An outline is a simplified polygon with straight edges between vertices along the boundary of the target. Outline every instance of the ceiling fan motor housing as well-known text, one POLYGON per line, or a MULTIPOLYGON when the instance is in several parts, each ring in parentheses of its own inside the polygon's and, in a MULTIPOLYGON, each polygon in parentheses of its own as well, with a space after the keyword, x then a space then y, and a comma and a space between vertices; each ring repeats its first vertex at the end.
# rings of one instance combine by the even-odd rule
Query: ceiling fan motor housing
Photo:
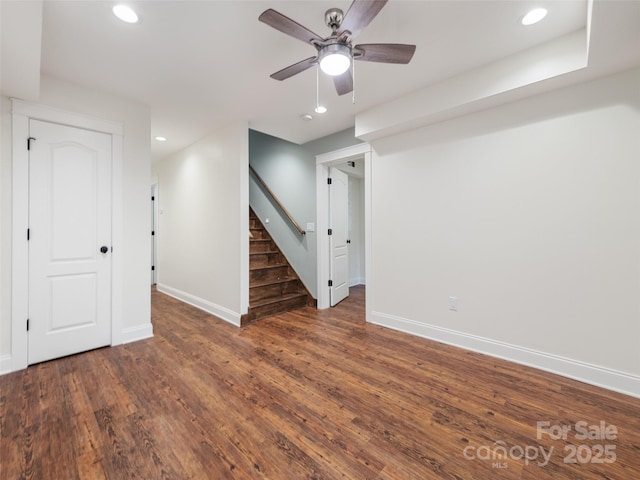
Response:
POLYGON ((325 22, 327 26, 331 28, 335 34, 342 23, 344 17, 342 9, 337 8, 331 8, 325 12, 325 22))

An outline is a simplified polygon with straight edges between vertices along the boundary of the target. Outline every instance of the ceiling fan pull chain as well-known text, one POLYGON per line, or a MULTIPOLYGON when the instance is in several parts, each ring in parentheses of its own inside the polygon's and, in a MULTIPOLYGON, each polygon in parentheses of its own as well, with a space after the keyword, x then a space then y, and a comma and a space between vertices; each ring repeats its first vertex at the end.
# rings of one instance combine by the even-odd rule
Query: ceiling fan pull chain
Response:
POLYGON ((351 62, 352 70, 353 88, 352 93, 352 103, 354 106, 356 102, 355 99, 355 88, 356 84, 355 69, 355 61, 353 61, 351 62))

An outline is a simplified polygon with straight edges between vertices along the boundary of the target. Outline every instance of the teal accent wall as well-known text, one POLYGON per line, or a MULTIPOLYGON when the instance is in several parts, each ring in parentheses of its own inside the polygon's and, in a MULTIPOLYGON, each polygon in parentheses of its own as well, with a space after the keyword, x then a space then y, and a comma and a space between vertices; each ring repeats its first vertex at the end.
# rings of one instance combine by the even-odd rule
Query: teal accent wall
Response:
MULTIPOLYGON (((306 230, 308 223, 316 224, 316 165, 315 156, 321 154, 361 143, 354 135, 354 129, 348 129, 326 137, 301 145, 290 142, 253 130, 249 130, 249 162, 301 227, 306 230)), ((249 203, 313 296, 317 299, 317 270, 316 233, 311 231, 302 237, 284 217, 279 209, 250 174, 249 183, 249 203)))

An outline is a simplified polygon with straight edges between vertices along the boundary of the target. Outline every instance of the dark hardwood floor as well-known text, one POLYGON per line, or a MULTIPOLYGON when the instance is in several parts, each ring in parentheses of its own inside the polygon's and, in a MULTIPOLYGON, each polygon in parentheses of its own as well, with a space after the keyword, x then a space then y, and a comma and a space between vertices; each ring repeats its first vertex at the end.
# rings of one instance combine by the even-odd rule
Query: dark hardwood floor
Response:
POLYGON ((518 365, 364 323, 364 288, 352 288, 352 295, 334 309, 317 311, 311 307, 262 320, 240 329, 154 291, 152 309, 155 338, 139 342, 90 352, 32 366, 23 371, 0 377, 0 479, 36 479, 300 479, 640 479, 640 400, 518 365), (568 426, 567 439, 550 437, 568 426), (591 432, 591 438, 581 439, 582 429, 591 432))

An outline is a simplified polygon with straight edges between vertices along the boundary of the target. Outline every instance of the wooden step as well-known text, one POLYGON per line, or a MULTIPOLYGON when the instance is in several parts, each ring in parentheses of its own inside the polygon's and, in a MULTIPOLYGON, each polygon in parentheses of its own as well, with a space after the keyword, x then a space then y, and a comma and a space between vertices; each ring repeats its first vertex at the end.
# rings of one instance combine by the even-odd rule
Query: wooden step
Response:
POLYGON ((285 264, 280 264, 260 267, 252 268, 250 266, 250 283, 257 281, 278 280, 290 276, 289 264, 283 263, 285 264))
POLYGON ((268 239, 250 239, 250 253, 260 253, 265 252, 272 251, 276 249, 276 247, 272 240, 268 239))
POLYGON ((282 254, 278 251, 268 251, 266 252, 250 253, 250 267, 251 269, 268 266, 283 264, 286 262, 282 254))
POLYGON ((295 277, 286 277, 275 281, 255 282, 250 286, 249 293, 249 303, 252 304, 261 300, 296 293, 306 293, 300 281, 295 277))
POLYGON ((257 227, 259 228, 250 227, 251 236, 250 239, 252 240, 256 240, 265 239, 270 240, 270 237, 266 231, 262 228, 257 227))
POLYGON ((261 301, 257 301, 250 305, 249 313, 241 318, 241 325, 245 325, 252 321, 296 309, 305 307, 307 304, 307 293, 294 293, 275 298, 265 299, 261 301))

